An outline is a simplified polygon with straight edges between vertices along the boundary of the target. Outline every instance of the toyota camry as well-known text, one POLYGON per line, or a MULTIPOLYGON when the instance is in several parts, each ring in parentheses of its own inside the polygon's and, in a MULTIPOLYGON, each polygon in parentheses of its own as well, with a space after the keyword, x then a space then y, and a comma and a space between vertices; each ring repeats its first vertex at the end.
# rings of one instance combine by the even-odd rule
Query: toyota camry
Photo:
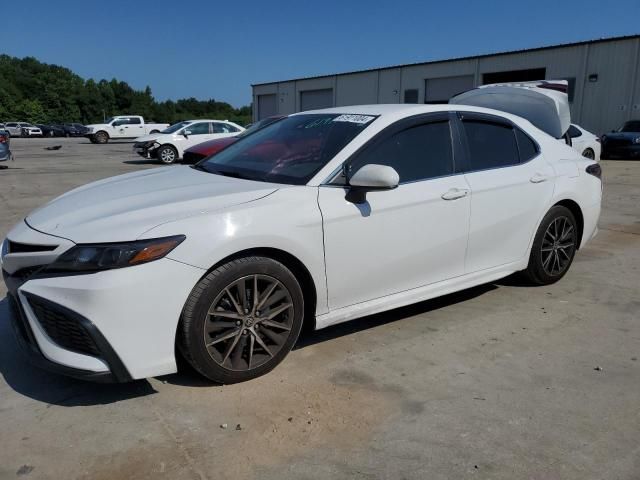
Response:
POLYGON ((566 129, 550 134, 561 122, 544 132, 545 121, 499 110, 475 106, 471 105, 379 105, 343 107, 294 114, 243 138, 194 166, 162 167, 109 178, 70 191, 33 212, 11 230, 2 244, 2 267, 17 337, 37 364, 57 372, 100 381, 125 381, 175 372, 177 351, 201 374, 220 384, 244 381, 269 372, 291 351, 304 324, 316 329, 461 290, 520 272, 534 285, 552 284, 565 276, 577 252, 596 234, 601 198, 600 166, 558 141, 566 129))

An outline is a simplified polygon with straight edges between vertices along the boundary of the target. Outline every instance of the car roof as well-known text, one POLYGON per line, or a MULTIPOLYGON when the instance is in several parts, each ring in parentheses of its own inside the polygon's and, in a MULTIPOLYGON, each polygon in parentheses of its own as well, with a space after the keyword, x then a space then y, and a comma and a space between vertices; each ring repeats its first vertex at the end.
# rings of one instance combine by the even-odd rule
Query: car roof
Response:
POLYGON ((499 116, 513 121, 518 124, 523 122, 532 127, 534 126, 525 118, 502 111, 488 108, 457 104, 375 104, 373 105, 360 105, 336 107, 331 108, 307 111, 296 113, 290 116, 309 114, 346 114, 379 116, 386 119, 390 123, 405 117, 416 115, 431 113, 453 111, 458 111, 482 113, 499 116))

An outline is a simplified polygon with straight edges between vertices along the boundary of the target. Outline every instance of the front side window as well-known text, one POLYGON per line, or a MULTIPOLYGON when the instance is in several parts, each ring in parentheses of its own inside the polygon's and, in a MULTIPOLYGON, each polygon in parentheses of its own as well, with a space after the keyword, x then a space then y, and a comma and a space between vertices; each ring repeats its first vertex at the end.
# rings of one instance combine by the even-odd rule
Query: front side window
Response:
POLYGON ((351 163, 349 168, 350 174, 354 173, 363 166, 369 164, 377 164, 389 166, 395 169, 399 175, 401 183, 424 180, 453 174, 454 169, 450 125, 448 120, 416 125, 396 133, 391 136, 374 143, 359 154, 351 163))
POLYGON ((199 123, 194 123, 190 125, 185 128, 185 132, 188 131, 190 132, 189 135, 200 135, 209 134, 209 123, 207 122, 197 122, 199 123))
POLYGON ((341 150, 372 123, 376 117, 368 115, 328 114, 301 114, 291 116, 266 126, 239 140, 215 155, 200 162, 195 168, 218 174, 261 181, 299 185, 305 184, 341 150))
POLYGON ((508 166, 519 164, 519 156, 518 147, 512 126, 500 123, 495 123, 490 121, 467 119, 463 119, 462 123, 465 131, 468 149, 469 159, 468 169, 472 171, 503 167, 508 166))
POLYGON ((167 128, 160 133, 167 134, 171 134, 176 132, 186 126, 190 124, 192 122, 184 121, 183 122, 179 122, 172 125, 167 128))

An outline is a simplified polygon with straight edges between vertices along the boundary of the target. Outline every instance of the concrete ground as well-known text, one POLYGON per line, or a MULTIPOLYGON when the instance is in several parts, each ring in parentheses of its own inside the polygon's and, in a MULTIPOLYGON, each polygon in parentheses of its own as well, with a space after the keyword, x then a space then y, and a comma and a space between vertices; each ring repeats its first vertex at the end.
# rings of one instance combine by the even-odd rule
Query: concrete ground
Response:
MULTIPOLYGON (((30 367, 17 350, 7 321, 7 300, 0 303, 0 478, 57 479, 320 479, 335 478, 378 479, 639 479, 640 471, 640 162, 604 161, 605 196, 599 236, 579 254, 569 274, 555 286, 537 288, 525 287, 510 279, 307 335, 276 371, 252 382, 224 387, 211 385, 189 372, 123 385, 96 385, 52 375, 30 367)), ((83 139, 15 139, 12 146, 17 160, 0 173, 0 238, 32 209, 72 187, 115 174, 157 166, 132 156, 130 144, 93 145, 83 139), (63 145, 59 151, 44 151, 50 145, 63 145)))

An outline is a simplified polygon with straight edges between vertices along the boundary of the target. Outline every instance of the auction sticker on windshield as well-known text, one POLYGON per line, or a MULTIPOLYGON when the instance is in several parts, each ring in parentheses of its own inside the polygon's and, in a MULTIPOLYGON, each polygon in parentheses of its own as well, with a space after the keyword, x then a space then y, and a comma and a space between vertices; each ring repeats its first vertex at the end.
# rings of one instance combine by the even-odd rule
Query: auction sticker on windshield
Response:
POLYGON ((374 116, 363 115, 351 114, 343 114, 333 119, 334 122, 348 122, 361 124, 365 124, 369 122, 375 118, 374 116))

